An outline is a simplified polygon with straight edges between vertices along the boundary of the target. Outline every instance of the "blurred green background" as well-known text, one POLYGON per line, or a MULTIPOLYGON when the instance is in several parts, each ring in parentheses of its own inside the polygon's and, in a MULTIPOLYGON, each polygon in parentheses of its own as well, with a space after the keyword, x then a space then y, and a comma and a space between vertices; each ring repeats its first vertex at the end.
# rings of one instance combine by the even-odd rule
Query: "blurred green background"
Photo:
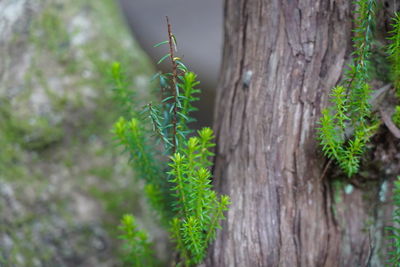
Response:
POLYGON ((110 129, 121 113, 113 97, 110 81, 109 68, 113 61, 121 61, 134 91, 142 92, 144 99, 150 89, 148 81, 155 70, 147 57, 132 38, 121 17, 119 8, 115 1, 56 0, 52 1, 8 0, 0 2, 0 222, 0 266, 122 266, 117 227, 123 213, 131 212, 137 215, 139 224, 149 231, 161 257, 168 257, 166 236, 159 228, 141 193, 141 184, 135 181, 126 156, 115 146, 110 129))

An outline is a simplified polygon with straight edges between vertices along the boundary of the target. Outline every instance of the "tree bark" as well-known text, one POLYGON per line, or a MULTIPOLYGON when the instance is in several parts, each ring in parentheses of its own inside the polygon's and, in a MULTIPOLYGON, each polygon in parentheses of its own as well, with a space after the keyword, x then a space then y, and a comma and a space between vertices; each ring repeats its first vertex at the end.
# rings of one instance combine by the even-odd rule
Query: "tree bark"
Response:
POLYGON ((210 251, 207 266, 381 266, 382 260, 378 254, 382 238, 382 221, 390 217, 390 205, 386 205, 387 198, 390 194, 391 182, 384 184, 384 179, 393 179, 393 172, 377 178, 370 171, 368 179, 328 179, 334 172, 323 173, 328 161, 321 154, 316 137, 316 130, 321 111, 327 104, 329 90, 338 83, 351 50, 352 8, 351 1, 343 0, 324 1, 320 0, 260 0, 256 1, 240 0, 225 0, 225 32, 223 65, 216 103, 215 124, 217 146, 214 171, 217 189, 231 197, 232 203, 217 239, 210 251))

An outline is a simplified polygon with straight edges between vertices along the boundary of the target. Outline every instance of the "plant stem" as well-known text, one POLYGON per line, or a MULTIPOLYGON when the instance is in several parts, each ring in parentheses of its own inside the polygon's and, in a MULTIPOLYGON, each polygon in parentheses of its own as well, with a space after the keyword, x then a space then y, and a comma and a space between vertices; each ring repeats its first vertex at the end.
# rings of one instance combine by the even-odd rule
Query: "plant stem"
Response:
POLYGON ((174 43, 172 31, 168 16, 166 16, 166 18, 168 29, 169 46, 171 63, 172 63, 172 94, 174 97, 174 103, 172 123, 173 125, 173 135, 172 137, 173 143, 172 151, 173 155, 176 151, 177 142, 176 144, 177 127, 177 104, 178 100, 177 91, 177 64, 175 60, 174 53, 174 48, 176 44, 174 43))
POLYGON ((205 240, 205 244, 209 244, 209 243, 211 240, 213 231, 216 231, 216 229, 219 219, 223 218, 222 217, 223 211, 223 207, 217 200, 217 209, 209 226, 205 240))

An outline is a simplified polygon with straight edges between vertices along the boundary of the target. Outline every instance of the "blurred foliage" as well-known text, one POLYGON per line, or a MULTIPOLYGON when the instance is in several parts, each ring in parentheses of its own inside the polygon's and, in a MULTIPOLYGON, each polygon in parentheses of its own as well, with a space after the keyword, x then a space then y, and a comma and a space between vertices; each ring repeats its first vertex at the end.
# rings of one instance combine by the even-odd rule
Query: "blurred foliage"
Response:
POLYGON ((387 237, 390 243, 389 248, 388 257, 388 261, 387 263, 391 266, 397 266, 400 261, 400 229, 399 224, 400 226, 400 175, 394 183, 393 200, 395 207, 393 214, 393 219, 392 224, 394 225, 386 228, 389 233, 387 237))
POLYGON ((125 165, 125 157, 114 151, 114 145, 110 131, 112 124, 119 116, 121 109, 109 90, 110 78, 108 67, 111 58, 125 63, 134 91, 144 92, 149 89, 140 81, 148 79, 152 68, 146 57, 131 39, 128 31, 118 15, 118 8, 112 0, 99 1, 75 0, 68 1, 58 0, 54 1, 42 1, 20 19, 25 20, 24 29, 15 33, 9 45, 10 57, 5 60, 20 68, 22 75, 7 75, 0 85, 0 197, 0 266, 98 266, 98 263, 116 266, 121 265, 116 236, 115 226, 124 213, 135 211, 139 216, 138 220, 145 221, 150 231, 159 235, 156 224, 146 214, 146 209, 141 202, 141 186, 131 180, 132 173, 125 165))

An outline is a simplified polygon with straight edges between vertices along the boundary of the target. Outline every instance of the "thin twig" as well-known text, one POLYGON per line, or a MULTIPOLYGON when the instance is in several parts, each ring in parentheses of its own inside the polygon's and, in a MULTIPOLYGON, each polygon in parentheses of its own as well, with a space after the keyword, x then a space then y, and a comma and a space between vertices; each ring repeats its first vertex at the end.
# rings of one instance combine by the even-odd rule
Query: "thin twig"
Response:
POLYGON ((348 82, 346 89, 346 95, 349 95, 350 91, 351 85, 353 82, 355 77, 355 73, 354 72, 351 78, 348 82))
POLYGON ((174 103, 172 123, 173 125, 173 137, 172 135, 173 143, 172 152, 174 153, 176 152, 176 148, 177 122, 177 106, 178 98, 176 90, 177 90, 176 85, 177 87, 177 64, 175 60, 174 54, 174 50, 175 44, 173 38, 174 38, 172 32, 171 27, 168 16, 166 16, 166 18, 168 29, 169 46, 171 63, 172 63, 172 94, 174 98, 174 103))

